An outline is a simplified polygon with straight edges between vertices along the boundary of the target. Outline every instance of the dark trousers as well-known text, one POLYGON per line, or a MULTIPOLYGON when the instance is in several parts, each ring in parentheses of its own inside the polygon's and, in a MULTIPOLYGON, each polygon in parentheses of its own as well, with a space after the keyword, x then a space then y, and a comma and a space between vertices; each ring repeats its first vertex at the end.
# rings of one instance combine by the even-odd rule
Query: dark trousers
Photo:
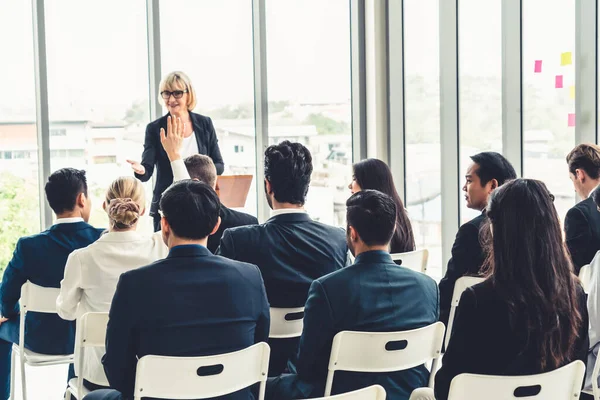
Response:
MULTIPOLYGON (((11 358, 13 343, 19 344, 19 318, 17 317, 1 324, 0 327, 0 399, 7 400, 10 395, 11 358)), ((70 364, 67 381, 75 377, 74 368, 73 364, 70 364)), ((33 348, 32 351, 36 351, 33 348)))
POLYGON ((111 389, 103 389, 99 390, 95 390, 83 398, 83 400, 121 400, 123 399, 122 395, 119 391, 111 389))
POLYGON ((284 374, 273 378, 268 378, 266 388, 265 400, 287 400, 304 399, 322 397, 324 393, 325 382, 317 385, 300 380, 297 374, 284 374))

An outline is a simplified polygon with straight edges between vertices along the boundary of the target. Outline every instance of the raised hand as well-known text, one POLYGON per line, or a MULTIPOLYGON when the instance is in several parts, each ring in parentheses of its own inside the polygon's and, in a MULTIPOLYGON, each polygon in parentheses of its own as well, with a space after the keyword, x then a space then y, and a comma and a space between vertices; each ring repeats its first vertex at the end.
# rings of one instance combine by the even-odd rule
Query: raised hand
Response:
POLYGON ((184 133, 186 124, 182 122, 180 118, 172 118, 170 115, 167 119, 167 133, 162 127, 160 130, 160 139, 163 147, 168 156, 170 161, 181 159, 180 151, 182 146, 184 133))
POLYGON ((128 162, 131 166, 133 171, 138 174, 140 175, 144 175, 145 173, 145 167, 141 164, 138 162, 133 160, 127 159, 126 162, 128 162))

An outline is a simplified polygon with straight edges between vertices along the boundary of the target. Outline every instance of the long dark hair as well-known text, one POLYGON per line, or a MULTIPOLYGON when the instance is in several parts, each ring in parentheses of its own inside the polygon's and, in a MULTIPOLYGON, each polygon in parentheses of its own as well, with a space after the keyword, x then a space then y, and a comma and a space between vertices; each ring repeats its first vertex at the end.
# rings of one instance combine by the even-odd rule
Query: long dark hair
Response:
POLYGON ((370 189, 379 191, 388 195, 393 199, 396 205, 396 228, 391 241, 390 249, 391 253, 401 253, 415 250, 415 242, 411 224, 401 199, 397 192, 391 171, 387 164, 380 160, 371 158, 358 162, 353 165, 353 177, 362 189, 370 189))
POLYGON ((563 242, 559 220, 551 195, 543 182, 529 179, 516 179, 503 185, 492 193, 487 210, 492 229, 491 242, 488 264, 491 283, 508 307, 512 329, 527 333, 527 347, 536 347, 540 371, 547 371, 561 366, 572 358, 576 339, 583 320, 578 301, 578 280, 573 273, 573 267, 563 242), (516 327, 517 323, 527 325, 516 327))

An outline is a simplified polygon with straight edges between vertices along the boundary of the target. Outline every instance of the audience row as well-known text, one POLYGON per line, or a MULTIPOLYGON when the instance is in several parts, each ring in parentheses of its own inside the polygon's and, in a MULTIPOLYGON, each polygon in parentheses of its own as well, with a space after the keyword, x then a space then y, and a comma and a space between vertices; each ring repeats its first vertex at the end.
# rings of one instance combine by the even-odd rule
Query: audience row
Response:
MULTIPOLYGON (((209 156, 195 155, 183 160, 180 153, 182 135, 172 125, 160 140, 171 164, 175 181, 160 198, 160 230, 151 236, 135 231, 140 218, 146 212, 143 184, 134 177, 117 178, 108 189, 103 205, 109 220, 107 231, 87 224, 91 208, 84 171, 67 168, 52 173, 45 187, 47 199, 57 218, 48 231, 20 239, 0 285, 0 395, 8 399, 11 345, 18 342, 20 287, 27 281, 46 287, 60 287, 56 315, 28 313, 24 340, 28 349, 43 354, 70 354, 73 350, 76 319, 88 311, 109 312, 105 351, 87 352, 85 372, 79 365, 69 371, 69 378, 80 374, 91 393, 86 399, 132 399, 137 359, 145 355, 195 356, 218 354, 238 350, 263 341, 271 346, 267 399, 299 399, 323 396, 332 339, 340 331, 388 332, 416 329, 440 320, 447 324, 455 281, 464 275, 480 275, 487 279, 463 292, 441 370, 435 376, 435 399, 446 400, 451 380, 463 372, 500 375, 526 375, 553 370, 574 360, 587 361, 590 347, 597 350, 600 340, 598 287, 591 288, 588 300, 575 273, 590 262, 592 274, 598 274, 600 242, 600 192, 593 191, 600 183, 600 147, 580 144, 566 157, 571 179, 583 201, 570 210, 565 221, 566 245, 551 194, 541 181, 517 178, 514 168, 499 153, 485 152, 472 156, 463 189, 468 207, 481 211, 481 215, 459 228, 446 273, 438 287, 430 277, 395 264, 390 255, 416 249, 409 217, 395 188, 390 170, 381 160, 367 159, 354 165, 345 231, 312 220, 304 209, 312 172, 312 154, 303 145, 286 141, 266 148, 264 161, 265 193, 273 215, 262 225, 254 217, 223 207, 216 192, 216 168, 209 156), (269 340, 270 308, 306 307, 301 338, 269 340)), ((376 374, 339 372, 334 380, 333 395, 379 383, 391 399, 409 399, 414 389, 428 385, 429 372, 424 365, 405 371, 376 374)), ((251 388, 223 398, 252 399, 251 388)), ((589 369, 593 368, 595 353, 591 351, 589 369)))

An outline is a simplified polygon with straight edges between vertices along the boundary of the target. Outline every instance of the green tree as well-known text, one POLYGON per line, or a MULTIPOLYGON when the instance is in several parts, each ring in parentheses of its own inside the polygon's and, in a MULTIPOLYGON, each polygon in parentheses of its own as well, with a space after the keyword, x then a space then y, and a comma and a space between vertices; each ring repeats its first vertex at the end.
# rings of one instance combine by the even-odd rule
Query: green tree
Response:
POLYGON ((133 125, 139 123, 146 124, 149 120, 148 105, 146 100, 137 100, 139 101, 134 101, 130 107, 126 112, 124 118, 123 118, 127 125, 133 125))
POLYGON ((0 216, 2 222, 0 224, 0 272, 2 272, 12 257, 17 242, 20 237, 29 235, 39 231, 39 222, 38 189, 35 181, 28 181, 18 177, 8 172, 3 172, 0 176, 0 216))
POLYGON ((349 133, 350 129, 349 124, 343 121, 338 121, 331 118, 322 114, 317 114, 313 113, 308 115, 304 122, 306 124, 314 125, 316 127, 318 134, 338 134, 349 133))

